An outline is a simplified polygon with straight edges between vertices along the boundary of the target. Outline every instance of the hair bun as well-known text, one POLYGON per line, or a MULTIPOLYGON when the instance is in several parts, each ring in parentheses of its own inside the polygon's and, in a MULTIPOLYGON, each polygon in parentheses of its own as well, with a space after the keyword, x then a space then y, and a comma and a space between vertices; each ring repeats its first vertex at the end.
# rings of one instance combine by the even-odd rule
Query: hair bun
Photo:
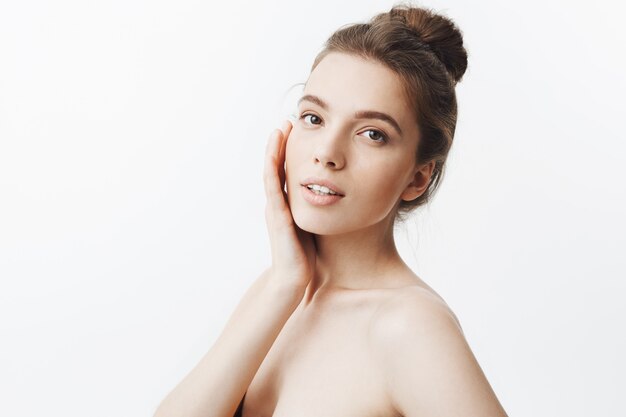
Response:
POLYGON ((428 9, 406 5, 396 5, 389 12, 390 17, 398 17, 402 19, 406 25, 416 33, 421 41, 429 47, 437 57, 444 65, 448 73, 456 82, 460 81, 466 70, 467 66, 467 53, 463 45, 463 38, 460 30, 453 21, 446 17, 436 13, 428 9))

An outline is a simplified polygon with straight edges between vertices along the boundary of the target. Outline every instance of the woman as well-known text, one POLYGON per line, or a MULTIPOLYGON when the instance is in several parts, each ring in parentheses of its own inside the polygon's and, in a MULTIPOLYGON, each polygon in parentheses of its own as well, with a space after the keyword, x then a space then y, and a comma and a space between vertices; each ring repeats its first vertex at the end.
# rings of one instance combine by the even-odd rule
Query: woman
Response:
POLYGON ((466 342, 458 320, 442 298, 403 262, 394 244, 394 222, 429 200, 439 183, 455 129, 457 109, 454 87, 464 73, 468 62, 460 31, 449 19, 421 8, 396 4, 389 12, 376 15, 370 23, 345 26, 332 35, 315 61, 298 105, 298 117, 272 133, 267 144, 264 179, 267 200, 266 217, 272 252, 272 263, 246 292, 215 344, 184 380, 162 401, 155 416, 275 417, 280 416, 470 416, 493 417, 507 416, 466 342))

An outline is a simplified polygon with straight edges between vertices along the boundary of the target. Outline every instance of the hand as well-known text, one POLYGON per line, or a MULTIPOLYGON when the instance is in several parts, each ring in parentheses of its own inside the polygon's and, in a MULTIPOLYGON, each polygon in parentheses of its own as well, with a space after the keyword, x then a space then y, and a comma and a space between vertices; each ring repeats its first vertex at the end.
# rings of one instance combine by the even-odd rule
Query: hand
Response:
POLYGON ((265 214, 270 241, 272 257, 272 265, 270 269, 270 281, 279 285, 304 291, 314 274, 316 257, 316 249, 314 239, 312 234, 301 229, 295 224, 289 205, 285 188, 286 175, 284 167, 287 141, 293 125, 286 119, 281 129, 275 129, 270 136, 266 148, 264 175, 264 185, 267 200, 265 214))

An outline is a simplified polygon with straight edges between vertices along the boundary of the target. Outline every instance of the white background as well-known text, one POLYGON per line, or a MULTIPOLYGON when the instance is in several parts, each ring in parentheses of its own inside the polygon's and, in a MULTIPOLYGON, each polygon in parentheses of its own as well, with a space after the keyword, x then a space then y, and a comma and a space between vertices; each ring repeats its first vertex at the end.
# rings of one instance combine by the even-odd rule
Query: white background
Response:
MULTIPOLYGON (((3 1, 0 7, 0 416, 147 416, 213 344, 244 292, 271 259, 264 221, 263 154, 268 135, 286 115, 286 93, 293 84, 305 81, 314 58, 328 36, 343 24, 363 21, 392 7, 393 1, 237 1, 227 5, 198 1, 3 1)), ((446 177, 435 200, 397 233, 397 242, 407 263, 448 302, 459 317, 471 347, 505 409, 512 416, 626 416, 621 396, 626 389, 625 290, 625 188, 626 136, 623 128, 626 90, 624 10, 619 2, 465 1, 422 2, 454 19, 462 29, 470 56, 468 70, 458 87, 459 121, 446 177)))

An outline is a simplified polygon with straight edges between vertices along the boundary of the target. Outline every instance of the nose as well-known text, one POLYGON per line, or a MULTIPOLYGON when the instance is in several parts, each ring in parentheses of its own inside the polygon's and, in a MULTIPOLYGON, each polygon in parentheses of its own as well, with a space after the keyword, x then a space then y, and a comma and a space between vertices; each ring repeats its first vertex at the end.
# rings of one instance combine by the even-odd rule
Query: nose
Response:
POLYGON ((320 139, 314 153, 315 163, 321 163, 325 167, 333 169, 341 169, 345 163, 345 159, 344 152, 342 148, 342 143, 345 139, 344 135, 340 132, 335 133, 329 133, 320 139))

